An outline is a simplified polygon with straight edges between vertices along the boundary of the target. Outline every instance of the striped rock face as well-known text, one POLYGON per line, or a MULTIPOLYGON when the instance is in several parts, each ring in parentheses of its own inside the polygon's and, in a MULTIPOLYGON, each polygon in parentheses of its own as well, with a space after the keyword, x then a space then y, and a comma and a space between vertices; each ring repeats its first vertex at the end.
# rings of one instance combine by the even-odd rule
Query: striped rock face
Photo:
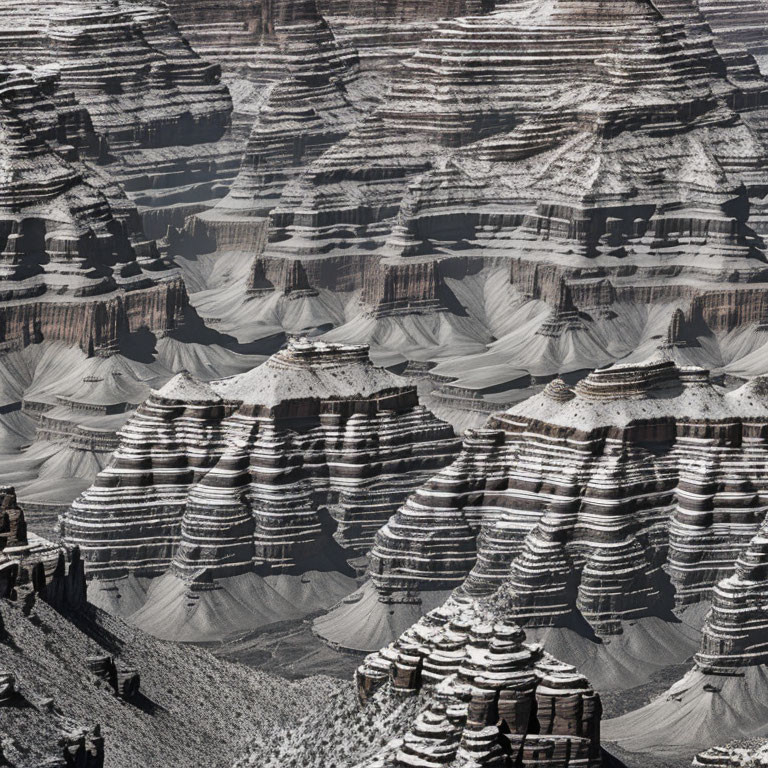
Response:
MULTIPOLYGON (((47 66, 56 76, 52 98, 59 103, 73 98, 86 109, 97 132, 108 142, 113 171, 133 198, 142 205, 161 208, 182 202, 191 203, 222 195, 221 183, 230 180, 238 164, 237 147, 219 141, 228 128, 232 106, 227 88, 220 83, 220 68, 201 59, 184 41, 165 6, 153 3, 141 4, 125 0, 102 0, 93 3, 68 0, 62 3, 36 2, 31 17, 28 3, 11 1, 4 8, 4 22, 7 33, 0 42, 2 57, 31 66, 47 66)), ((158 232, 164 235, 166 227, 159 223, 158 232)))
POLYGON ((0 158, 0 348, 8 350, 46 339, 80 346, 85 352, 107 352, 115 348, 120 334, 144 326, 162 334, 176 325, 186 302, 186 294, 178 274, 161 256, 156 243, 143 234, 135 207, 101 170, 83 161, 98 161, 104 148, 87 112, 73 102, 62 106, 50 97, 57 80, 46 70, 7 64, 0 68, 0 130, 3 146, 0 158))
MULTIPOLYGON (((752 233, 763 229, 761 187, 765 182, 766 147, 762 130, 768 84, 747 53, 748 65, 722 57, 694 3, 669 0, 660 11, 651 2, 556 2, 545 5, 522 1, 500 5, 494 11, 438 21, 413 56, 398 67, 384 101, 283 189, 270 214, 270 231, 260 243, 251 290, 289 295, 273 262, 302 260, 308 291, 362 292, 364 310, 349 308, 362 324, 381 329, 411 323, 420 329, 418 316, 434 313, 433 345, 444 344, 442 333, 477 347, 513 315, 497 308, 490 294, 520 310, 521 323, 506 333, 488 367, 514 360, 521 369, 586 369, 605 364, 655 337, 680 307, 690 332, 723 334, 764 322, 766 290, 762 246, 752 233)), ((407 356, 412 340, 405 331, 397 351, 407 356)), ((310 304, 321 314, 323 299, 310 304)))
POLYGON ((264 216, 278 203, 283 188, 305 167, 348 133, 360 118, 367 101, 359 91, 359 70, 357 53, 352 49, 338 45, 329 27, 318 11, 314 0, 278 3, 269 25, 273 44, 248 63, 254 78, 268 78, 274 81, 263 93, 252 117, 249 136, 240 169, 229 195, 217 205, 218 209, 264 216))
POLYGON ((405 736, 358 765, 368 768, 434 766, 447 764, 512 766, 522 759, 525 765, 570 766, 600 766, 600 698, 576 669, 545 654, 538 645, 525 644, 525 634, 516 626, 497 622, 470 607, 434 610, 386 648, 369 656, 355 674, 359 696, 364 705, 383 686, 394 696, 426 694, 424 707, 405 736))
MULTIPOLYGON (((584 620, 598 636, 621 633, 625 622, 704 601, 721 578, 739 575, 733 563, 755 534, 754 546, 768 504, 766 480, 768 409, 765 381, 759 378, 728 394, 713 384, 704 369, 682 368, 662 360, 638 365, 619 365, 593 372, 572 389, 555 380, 541 393, 506 412, 492 416, 484 429, 468 432, 459 458, 418 489, 378 533, 370 557, 370 574, 380 602, 430 604, 430 594, 457 587, 461 595, 489 601, 525 627, 571 626, 584 620)), ((348 614, 344 627, 364 626, 371 604, 363 602, 338 609, 348 614)), ((334 633, 332 612, 319 632, 334 633)))
POLYGON ((404 0, 386 0, 380 3, 373 0, 319 0, 318 5, 328 20, 338 39, 356 48, 359 52, 363 69, 378 74, 385 72, 389 74, 402 62, 414 54, 422 40, 433 32, 436 20, 454 17, 479 15, 491 11, 494 6, 493 0, 430 0, 415 2, 404 0))
POLYGON ((736 558, 734 572, 717 583, 711 593, 712 607, 705 620, 701 648, 695 658, 697 668, 707 672, 733 674, 744 668, 768 664, 768 616, 765 609, 768 604, 768 520, 736 558))
POLYGON ((365 554, 381 524, 424 479, 455 456, 459 444, 450 427, 419 405, 415 389, 398 377, 370 365, 367 347, 318 344, 298 341, 250 372, 214 384, 213 389, 182 373, 146 401, 122 431, 120 445, 109 464, 62 519, 63 540, 70 546, 81 546, 91 578, 108 579, 127 575, 156 576, 169 569, 189 582, 253 572, 265 574, 299 573, 325 558, 340 545, 350 557, 365 554), (329 536, 335 526, 336 544, 329 536))

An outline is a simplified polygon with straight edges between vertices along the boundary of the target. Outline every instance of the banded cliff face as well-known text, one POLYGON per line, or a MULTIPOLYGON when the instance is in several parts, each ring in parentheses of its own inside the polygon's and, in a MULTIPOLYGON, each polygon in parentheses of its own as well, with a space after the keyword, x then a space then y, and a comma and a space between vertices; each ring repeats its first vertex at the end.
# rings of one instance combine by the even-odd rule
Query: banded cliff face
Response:
POLYGON ((421 41, 432 33, 437 19, 478 15, 489 12, 495 5, 494 0, 430 0, 416 3, 405 0, 388 0, 384 3, 371 0, 320 0, 319 5, 338 38, 359 50, 363 70, 380 73, 392 70, 416 52, 421 41))
MULTIPOLYGON (((309 589, 307 573, 325 573, 333 582, 325 595, 312 593, 310 610, 331 603, 354 588, 344 558, 363 555, 383 521, 424 478, 453 458, 459 445, 451 428, 419 405, 415 389, 394 376, 369 364, 367 347, 295 342, 255 370, 214 384, 215 390, 182 373, 146 401, 121 431, 121 442, 111 461, 62 519, 62 536, 67 546, 80 546, 85 556, 93 593, 148 577, 160 577, 184 590, 210 591, 212 584, 232 577, 257 578, 271 589, 309 589)), ((284 597, 272 594, 271 604, 242 618, 220 616, 221 625, 208 628, 208 633, 226 633, 226 621, 263 622, 286 609, 284 597)), ((291 615, 311 596, 294 594, 291 615)), ((254 592, 253 599, 271 602, 254 592)))
POLYGON ((394 695, 415 695, 425 690, 433 693, 405 736, 360 766, 417 766, 446 763, 515 765, 522 759, 525 764, 563 766, 576 765, 601 766, 600 734, 601 700, 583 676, 574 667, 559 662, 536 645, 525 644, 525 633, 514 625, 496 622, 470 609, 453 614, 437 608, 382 651, 368 656, 355 675, 359 694, 363 703, 383 685, 394 695))
POLYGON ((172 215, 168 207, 180 203, 197 203, 223 194, 224 186, 237 168, 237 148, 220 141, 228 127, 232 106, 227 88, 220 83, 220 67, 202 60, 183 40, 165 5, 118 0, 87 3, 70 0, 64 3, 36 3, 32 17, 27 3, 12 2, 5 7, 4 22, 9 33, 3 37, 0 49, 6 58, 32 66, 49 68, 55 75, 54 100, 74 99, 87 110, 97 133, 108 143, 113 172, 137 204, 166 211, 165 220, 172 215))
POLYGON ((291 3, 283 2, 275 11, 270 28, 274 39, 274 73, 263 54, 250 63, 255 77, 270 77, 273 81, 264 88, 257 106, 239 172, 227 197, 203 218, 209 220, 219 212, 243 213, 252 216, 266 216, 278 201, 283 187, 313 160, 346 135, 359 119, 365 105, 358 83, 359 73, 357 53, 352 49, 339 46, 313 0, 299 0, 291 3))
MULTIPOLYGON (((663 335, 676 310, 682 311, 690 342, 710 333, 717 337, 764 322, 765 305, 761 193, 766 152, 760 125, 767 85, 755 67, 737 71, 720 56, 695 9, 683 3, 669 3, 666 16, 648 2, 595 3, 561 1, 545 7, 529 2, 508 3, 491 13, 441 21, 396 74, 385 101, 285 188, 272 211, 264 253, 255 260, 250 285, 266 308, 283 292, 277 262, 301 260, 317 299, 306 303, 316 316, 345 328, 330 332, 327 340, 386 338, 392 328, 405 357, 431 347, 435 358, 451 357, 451 343, 487 355, 469 365, 456 360, 448 376, 510 363, 535 375, 588 369, 616 359, 663 335), (326 312, 325 289, 350 300, 344 312, 326 312), (535 38, 538 55, 520 55, 535 38)), ((717 354, 702 348, 702 362, 721 362, 717 354)))
POLYGON ((119 335, 144 327, 161 334, 176 327, 186 302, 186 293, 177 271, 162 257, 155 242, 144 236, 135 207, 91 162, 105 150, 90 120, 89 113, 74 103, 61 108, 50 95, 56 84, 47 72, 8 64, 0 69, 0 130, 3 134, 2 173, 0 184, 0 338, 4 350, 21 348, 38 341, 61 341, 89 352, 108 352, 116 346, 119 335))
MULTIPOLYGON (((483 429, 468 431, 460 457, 417 490, 378 533, 370 557, 371 586, 382 603, 428 605, 456 586, 460 595, 494 604, 526 628, 575 627, 604 637, 622 633, 627 623, 705 601, 718 580, 733 573, 733 563, 761 526, 768 502, 764 480, 768 410, 764 381, 760 378, 728 394, 716 387, 702 368, 678 368, 672 361, 659 360, 640 365, 621 365, 595 371, 573 388, 555 380, 542 392, 505 413, 493 415, 483 429)), ((341 606, 316 623, 316 632, 343 644, 341 634, 380 608, 363 599, 341 606)))

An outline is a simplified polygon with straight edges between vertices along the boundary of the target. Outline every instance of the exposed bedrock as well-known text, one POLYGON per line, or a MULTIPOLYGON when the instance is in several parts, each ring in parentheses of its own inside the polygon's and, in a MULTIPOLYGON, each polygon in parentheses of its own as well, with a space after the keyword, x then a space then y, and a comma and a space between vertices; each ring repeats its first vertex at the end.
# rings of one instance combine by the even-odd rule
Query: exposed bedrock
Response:
POLYGON ((765 763, 768 758, 768 743, 763 739, 755 739, 747 742, 735 742, 722 746, 712 747, 698 754, 694 759, 693 764, 694 768, 746 768, 750 766, 758 766, 765 763))
POLYGON ((87 566, 91 600, 127 616, 158 635, 183 639, 223 636, 232 631, 295 616, 330 605, 354 589, 353 573, 345 559, 361 557, 368 549, 378 528, 417 486, 456 455, 459 443, 451 428, 418 404, 415 386, 369 363, 367 347, 296 341, 251 372, 206 385, 182 373, 150 396, 120 432, 120 443, 112 459, 61 520, 64 544, 81 547, 87 566))
MULTIPOLYGON (((27 531, 25 516, 17 501, 15 489, 11 487, 0 488, 0 598, 23 602, 33 601, 37 595, 60 612, 80 610, 86 603, 86 586, 83 563, 79 551, 75 546, 67 556, 62 548, 35 534, 27 531)), ((3 626, 0 622, 0 636, 3 626)))
MULTIPOLYGON (((684 662, 696 648, 702 613, 718 580, 734 573, 734 562, 763 522, 768 502, 764 479, 768 406, 762 377, 726 395, 701 368, 681 367, 659 357, 644 364, 624 364, 594 371, 572 389, 560 381, 550 382, 541 394, 489 419, 484 429, 468 430, 459 458, 417 489, 377 535, 370 556, 370 581, 355 595, 315 621, 315 632, 333 643, 363 650, 403 629, 402 622, 426 611, 457 586, 457 595, 486 602, 531 631, 572 663, 579 662, 594 679, 598 674, 583 658, 604 649, 617 657, 601 671, 629 663, 633 653, 652 666, 684 662), (666 650, 658 647, 652 636, 663 637, 666 650)), ((633 669, 617 685, 638 684, 633 669)))
MULTIPOLYGON (((768 524, 764 523, 737 557, 732 573, 721 579, 711 591, 711 609, 705 617, 700 648, 695 656, 693 669, 661 696, 642 708, 608 722, 609 738, 631 752, 653 752, 658 755, 691 756, 701 749, 733 740, 765 736, 765 723, 768 710, 764 696, 768 658, 766 598, 768 594, 768 524)), ((713 749, 698 756, 693 765, 758 765, 764 749, 754 744, 755 763, 747 762, 749 749, 713 749)))
POLYGON ((246 739, 261 738, 284 722, 298 707, 311 711, 336 687, 328 678, 291 682, 220 660, 199 648, 178 648, 148 636, 88 604, 60 613, 33 593, 8 597, 0 594, 0 751, 4 765, 18 768, 126 768, 137 765, 176 768, 231 760, 246 739), (237 716, 257 697, 265 697, 257 717, 237 716), (215 693, 226 688, 226 697, 215 693))
POLYGON ((165 234, 166 223, 173 223, 174 206, 193 205, 221 196, 237 168, 239 148, 224 137, 229 126, 232 104, 228 90, 220 81, 220 66, 202 60, 183 39, 165 4, 142 4, 128 0, 106 0, 96 3, 37 3, 31 25, 27 3, 12 2, 3 10, 7 32, 0 44, 4 59, 48 69, 53 76, 51 96, 55 102, 65 104, 73 99, 87 110, 96 131, 105 143, 102 158, 134 201, 144 208, 156 210, 146 218, 154 236, 165 234))
POLYGON ((208 295, 206 312, 245 329, 255 316, 288 326, 300 315, 307 327, 337 326, 326 339, 366 341, 414 360, 451 358, 452 347, 488 355, 449 375, 455 379, 480 368, 500 379, 500 364, 534 375, 581 371, 609 363, 643 347, 645 356, 661 343, 676 310, 683 311, 684 329, 673 345, 693 347, 690 356, 714 368, 732 368, 765 343, 761 335, 732 355, 718 348, 725 335, 764 327, 766 270, 763 245, 766 143, 760 126, 768 101, 768 87, 757 69, 734 68, 720 56, 704 21, 691 3, 669 2, 659 11, 650 4, 623 2, 610 5, 586 2, 510 3, 491 13, 440 21, 413 57, 402 63, 383 102, 287 186, 270 214, 266 242, 251 274, 248 317, 239 317, 208 295), (300 260, 308 278, 301 311, 289 306, 272 262, 300 260), (344 262, 347 293, 331 297, 333 266, 344 262), (533 38, 541 55, 521 55, 533 38))
POLYGON ((382 3, 371 0, 319 0, 319 6, 338 39, 356 48, 359 52, 363 70, 378 73, 392 71, 403 61, 415 53, 423 39, 434 32, 436 20, 445 18, 478 15, 491 11, 495 5, 494 0, 429 0, 415 3, 404 0, 388 0, 382 3))
POLYGON ((600 733, 601 701, 587 681, 574 667, 562 663, 542 651, 540 646, 526 644, 523 630, 469 610, 453 613, 439 609, 429 614, 386 648, 367 657, 355 676, 359 695, 363 705, 384 686, 390 696, 414 696, 428 691, 430 695, 405 736, 360 766, 417 766, 436 763, 515 765, 521 761, 527 765, 601 765, 600 733))
POLYGON ((768 72, 768 44, 766 44, 766 29, 768 25, 768 11, 762 2, 752 1, 736 3, 729 0, 699 0, 699 7, 715 36, 717 48, 726 60, 733 60, 735 67, 737 62, 744 68, 752 63, 744 54, 745 50, 754 58, 763 73, 768 72))

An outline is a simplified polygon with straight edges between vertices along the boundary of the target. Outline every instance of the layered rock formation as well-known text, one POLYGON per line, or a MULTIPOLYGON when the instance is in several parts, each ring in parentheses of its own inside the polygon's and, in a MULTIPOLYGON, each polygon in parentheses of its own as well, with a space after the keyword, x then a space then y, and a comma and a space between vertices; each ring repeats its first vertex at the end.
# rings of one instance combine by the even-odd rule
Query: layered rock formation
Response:
POLYGON ((87 114, 75 108, 61 113, 45 94, 43 86, 29 69, 7 66, 0 71, 0 130, 3 134, 0 228, 2 240, 0 280, 2 351, 42 341, 61 341, 92 353, 114 351, 120 336, 144 328, 162 335, 176 326, 186 302, 186 293, 176 270, 163 260, 155 242, 144 237, 134 209, 125 199, 101 192, 99 175, 93 175, 81 164, 78 146, 86 152, 95 137, 87 114))
POLYGON ((692 763, 695 768, 747 768, 747 766, 758 766, 768 762, 768 743, 762 740, 756 740, 750 743, 735 743, 724 746, 711 748, 698 754, 692 763))
MULTIPOLYGON (((765 721, 768 711, 764 694, 767 682, 768 646, 766 641, 768 578, 768 520, 737 557, 732 574, 720 580, 711 592, 712 607, 705 617, 700 648, 695 656, 693 669, 660 697, 642 708, 609 722, 609 737, 629 751, 675 756, 689 756, 698 750, 734 739, 765 735, 765 721)), ((740 759, 747 760, 748 752, 713 749, 697 757, 694 765, 741 765, 740 759)), ((759 748, 752 764, 759 765, 759 748)))
POLYGON ((319 5, 338 38, 353 46, 359 51, 363 68, 380 74, 396 67, 415 53, 423 39, 433 32, 437 20, 450 17, 480 15, 494 9, 494 0, 432 0, 416 3, 394 0, 375 2, 371 0, 320 0, 319 5))
POLYGON ((178 250, 183 256, 191 251, 217 251, 217 259, 226 251, 252 252, 261 249, 265 217, 278 201, 285 185, 313 160, 346 135, 372 101, 359 81, 358 60, 355 50, 339 47, 313 0, 278 3, 272 10, 269 22, 264 22, 266 36, 258 54, 249 64, 250 77, 264 86, 256 104, 248 106, 249 136, 239 171, 228 196, 213 209, 200 214, 187 223, 187 241, 180 244, 178 250))
POLYGON ((202 60, 183 40, 165 5, 142 4, 126 0, 106 0, 96 3, 70 2, 36 4, 32 18, 27 4, 12 2, 5 10, 5 30, 0 50, 6 59, 46 68, 52 75, 52 96, 57 103, 74 100, 87 110, 102 141, 102 161, 112 160, 112 169, 136 202, 156 211, 146 217, 153 234, 164 234, 166 225, 179 217, 178 204, 193 206, 222 195, 238 164, 237 145, 219 142, 228 128, 232 104, 227 88, 220 83, 220 67, 202 60))
POLYGON ((344 558, 364 555, 380 525, 422 480, 454 457, 459 444, 451 428, 418 404, 415 388, 369 362, 367 348, 295 341, 253 371, 208 386, 182 373, 149 397, 121 432, 121 442, 109 464, 61 520, 64 544, 82 548, 91 580, 91 599, 127 616, 144 602, 145 580, 164 575, 150 587, 145 606, 131 619, 157 634, 188 639, 200 634, 220 637, 234 630, 298 615, 332 604, 355 587, 344 558))
MULTIPOLYGON (((431 372, 443 380, 490 376, 498 387, 527 375, 539 380, 604 364, 631 353, 643 358, 672 334, 670 345, 684 357, 736 372, 757 364, 763 336, 752 335, 737 349, 721 350, 719 339, 764 323, 764 261, 760 237, 766 154, 761 125, 767 86, 756 67, 738 68, 720 56, 695 9, 686 3, 666 3, 664 16, 650 3, 621 2, 610 7, 586 1, 549 4, 513 3, 487 14, 441 22, 397 75, 383 104, 285 188, 272 213, 267 241, 249 276, 252 305, 247 317, 227 318, 228 328, 287 325, 299 314, 306 327, 339 326, 326 339, 369 341, 404 360, 446 360, 431 372), (277 297, 286 297, 299 285, 302 293, 302 312, 276 312, 277 297), (537 42, 537 55, 519 55, 532 38, 537 42)), ((231 315, 223 301, 211 302, 205 316, 231 315)))
POLYGON ((434 695, 403 738, 363 765, 417 766, 438 763, 513 765, 521 761, 533 765, 600 765, 600 698, 576 669, 544 654, 539 646, 525 645, 525 633, 514 625, 488 623, 487 618, 469 612, 450 618, 439 610, 427 616, 386 649, 368 657, 357 673, 356 681, 361 699, 365 701, 384 683, 396 694, 415 695, 422 689, 434 689, 434 695))
POLYGON ((757 379, 728 394, 714 385, 702 368, 678 368, 672 361, 659 359, 640 365, 619 365, 593 372, 572 389, 560 381, 507 412, 492 416, 483 430, 469 431, 459 458, 416 491, 377 535, 370 557, 370 584, 314 624, 317 632, 332 642, 359 649, 371 648, 444 598, 456 586, 460 596, 488 602, 540 636, 571 663, 578 661, 593 676, 617 677, 617 668, 630 662, 623 654, 646 654, 644 667, 625 674, 620 686, 636 685, 651 667, 683 662, 695 650, 701 610, 718 580, 734 572, 733 563, 766 517, 764 433, 768 418, 764 379, 757 379), (600 646, 614 658, 595 671, 580 654, 599 654, 600 646), (692 629, 674 618, 672 608, 691 614, 692 629))
POLYGON ((25 516, 17 501, 15 488, 0 488, 0 598, 29 603, 38 595, 57 610, 69 611, 82 609, 86 601, 86 588, 83 564, 78 549, 74 548, 68 558, 60 547, 27 530, 25 516))
POLYGON ((299 764, 314 768, 332 762, 341 768, 398 766, 467 765, 598 766, 603 764, 600 743, 601 698, 577 670, 552 658, 537 645, 525 644, 525 634, 517 627, 467 611, 451 616, 436 610, 386 649, 367 658, 356 674, 358 702, 332 701, 326 711, 303 721, 290 739, 283 733, 264 743, 253 743, 236 765, 240 767, 263 765, 272 768, 299 764))

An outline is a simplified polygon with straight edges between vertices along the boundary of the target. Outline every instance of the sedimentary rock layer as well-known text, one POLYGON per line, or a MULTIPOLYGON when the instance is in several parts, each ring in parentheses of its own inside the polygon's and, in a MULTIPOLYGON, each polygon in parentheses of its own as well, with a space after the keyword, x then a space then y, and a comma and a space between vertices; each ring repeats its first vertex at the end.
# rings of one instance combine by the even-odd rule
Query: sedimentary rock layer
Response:
POLYGON ((259 228, 263 221, 247 221, 253 217, 265 217, 278 201, 285 185, 305 167, 348 133, 372 100, 363 95, 360 87, 357 54, 351 49, 339 47, 313 0, 279 3, 268 26, 271 32, 259 53, 249 65, 254 80, 264 80, 264 88, 256 104, 249 106, 249 135, 239 172, 228 195, 213 210, 204 212, 188 223, 186 229, 191 239, 179 244, 179 253, 188 254, 191 249, 225 249, 229 246, 247 251, 254 238, 245 234, 246 227, 259 228), (239 238, 226 237, 234 229, 238 230, 239 238))
MULTIPOLYGON (((221 617, 221 622, 263 622, 291 609, 281 591, 288 590, 294 609, 331 603, 352 589, 340 545, 349 557, 364 554, 377 530, 402 500, 431 473, 454 457, 459 444, 451 428, 419 405, 414 386, 370 364, 366 347, 317 344, 302 341, 293 343, 253 371, 207 386, 182 373, 150 397, 121 431, 121 442, 110 463, 62 519, 64 543, 82 548, 90 577, 96 581, 163 576, 165 587, 156 586, 157 600, 168 601, 170 584, 184 591, 195 587, 203 599, 211 597, 212 583, 235 576, 251 583, 257 574, 268 579, 268 587, 250 588, 252 598, 265 605, 221 617), (324 596, 300 574, 324 572, 333 583, 324 596)), ((168 613, 156 617, 160 624, 168 623, 168 613)), ((224 631, 214 623, 209 632, 224 631)))
POLYGON ((96 3, 37 3, 31 15, 27 3, 12 2, 3 9, 6 33, 0 41, 0 50, 6 59, 47 68, 52 74, 52 97, 56 102, 74 99, 87 110, 96 130, 105 142, 102 161, 113 160, 113 170, 135 201, 150 207, 165 207, 183 203, 189 204, 221 195, 237 164, 236 146, 219 142, 228 128, 232 104, 227 88, 220 83, 220 68, 201 59, 183 40, 165 5, 136 3, 129 0, 106 0, 96 3))
POLYGON ((395 67, 415 53, 423 38, 433 32, 436 21, 443 18, 477 15, 491 11, 494 5, 493 0, 431 0, 415 3, 399 0, 376 2, 372 0, 319 0, 319 5, 338 39, 354 47, 359 51, 363 68, 379 74, 395 67))
MULTIPOLYGON (((768 657, 766 599, 768 592, 768 522, 764 521, 757 532, 739 554, 730 573, 720 580, 710 592, 712 606, 704 620, 700 647, 694 658, 694 668, 666 692, 646 706, 609 722, 609 737, 628 750, 666 755, 689 755, 696 750, 740 737, 762 736, 765 732, 765 719, 768 714, 764 695, 768 657)), ((696 764, 720 765, 725 753, 716 750, 698 757, 696 764)), ((735 751, 733 765, 739 765, 735 751)))
POLYGON ((144 327, 161 334, 176 327, 186 302, 186 292, 176 270, 162 258, 156 243, 144 236, 134 207, 118 192, 103 184, 100 172, 87 169, 82 160, 94 150, 95 135, 88 114, 74 106, 61 111, 46 93, 46 80, 27 68, 7 65, 0 70, 0 130, 3 134, 2 179, 0 186, 0 342, 4 351, 44 340, 65 342, 89 352, 114 350, 120 335, 144 327))
POLYGON ((706 599, 718 580, 734 572, 734 562, 764 520, 766 511, 765 467, 767 456, 764 436, 768 417, 765 382, 760 378, 728 394, 714 385, 702 368, 679 368, 669 360, 654 360, 642 365, 620 365, 593 372, 572 389, 558 381, 510 411, 492 416, 484 429, 469 431, 459 458, 418 489, 378 533, 370 557, 371 591, 375 588, 378 599, 346 603, 315 623, 318 633, 338 643, 362 637, 388 602, 391 608, 422 601, 459 585, 462 595, 489 599, 525 627, 571 627, 607 636, 622 632, 628 621, 665 614, 672 607, 685 608, 706 599))
POLYGON ((723 746, 713 747, 698 754, 694 759, 693 764, 694 768, 746 768, 750 766, 765 764, 768 759, 768 744, 762 740, 756 740, 746 743, 734 743, 723 746))
MULTIPOLYGON (((690 4, 669 2, 661 12, 650 3, 582 3, 509 3, 492 13, 441 21, 397 74, 384 102, 286 188, 270 215, 270 229, 249 281, 253 300, 247 317, 274 317, 278 297, 287 297, 282 276, 298 258, 306 281, 302 316, 317 326, 340 324, 327 340, 371 340, 409 359, 443 358, 493 347, 478 361, 449 360, 443 374, 455 379, 504 366, 538 377, 601 366, 643 346, 647 353, 660 344, 678 309, 684 313, 676 348, 764 323, 765 313, 762 193, 766 153, 761 123, 768 89, 756 67, 735 69, 721 57, 697 11, 690 4)), ((706 363, 731 364, 733 355, 720 356, 715 343, 692 353, 706 363)), ((764 345, 762 336, 754 336, 737 357, 764 345)))

